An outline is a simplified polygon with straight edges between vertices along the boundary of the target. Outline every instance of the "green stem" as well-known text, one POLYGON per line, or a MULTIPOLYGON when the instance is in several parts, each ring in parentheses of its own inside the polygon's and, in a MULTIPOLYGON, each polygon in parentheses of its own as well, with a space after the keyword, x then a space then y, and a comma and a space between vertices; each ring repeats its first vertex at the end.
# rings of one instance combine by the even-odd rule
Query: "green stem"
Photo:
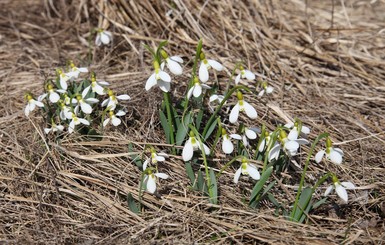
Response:
POLYGON ((291 216, 291 220, 294 220, 294 218, 298 204, 299 200, 302 190, 303 187, 306 174, 306 172, 310 162, 310 159, 316 146, 321 139, 324 138, 328 137, 330 135, 327 133, 323 133, 316 138, 312 145, 306 161, 302 174, 300 182, 295 201, 292 211, 291 216))
POLYGON ((240 158, 242 158, 245 156, 239 155, 235 157, 230 161, 223 166, 219 172, 218 174, 217 172, 216 178, 218 179, 223 172, 224 171, 229 167, 232 163, 240 158))
POLYGON ((322 177, 322 178, 317 181, 313 188, 313 194, 318 187, 320 185, 324 182, 330 177, 331 177, 332 174, 329 172, 322 177))
POLYGON ((173 146, 172 148, 172 152, 175 156, 176 152, 176 150, 174 144, 175 146, 175 140, 173 124, 173 119, 171 111, 171 106, 169 97, 167 92, 164 92, 163 95, 164 95, 164 99, 166 106, 167 115, 168 119, 168 124, 170 135, 170 142, 173 146))

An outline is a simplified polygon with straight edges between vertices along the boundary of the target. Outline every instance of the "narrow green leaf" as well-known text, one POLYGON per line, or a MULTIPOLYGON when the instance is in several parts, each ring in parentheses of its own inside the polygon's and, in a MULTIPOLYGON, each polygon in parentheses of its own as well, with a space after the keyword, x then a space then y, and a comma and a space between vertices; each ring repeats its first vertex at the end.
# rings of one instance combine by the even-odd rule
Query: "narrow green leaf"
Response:
POLYGON ((211 185, 210 187, 212 190, 212 192, 208 192, 213 196, 210 196, 210 202, 213 204, 217 204, 218 202, 218 188, 216 179, 214 171, 211 168, 210 171, 210 176, 211 182, 210 180, 211 185))
MULTIPOLYGON (((137 166, 141 171, 143 168, 142 162, 141 160, 141 156, 138 154, 134 154, 136 155, 131 155, 130 158, 137 166)), ((128 146, 128 152, 134 152, 132 143, 129 143, 128 146)))
POLYGON ((258 196, 264 185, 269 178, 273 171, 273 167, 272 166, 268 168, 267 168, 265 172, 262 175, 259 181, 257 182, 252 191, 250 199, 250 203, 252 203, 256 198, 258 196))
POLYGON ((312 205, 312 209, 316 209, 317 208, 323 204, 327 201, 327 197, 326 197, 324 198, 323 198, 315 203, 315 204, 312 205))
POLYGON ((300 221, 301 217, 308 206, 313 194, 313 189, 309 187, 307 187, 303 189, 299 199, 298 204, 295 210, 293 208, 292 212, 292 214, 294 210, 294 215, 290 217, 293 217, 293 221, 297 222, 300 221))
POLYGON ((195 176, 192 168, 191 163, 187 162, 185 165, 186 172, 191 182, 191 185, 194 186, 195 182, 195 176))
POLYGON ((206 141, 210 136, 216 127, 217 126, 217 122, 215 121, 214 120, 208 129, 206 134, 204 138, 204 141, 206 141))
POLYGON ((196 128, 199 132, 200 128, 200 126, 202 121, 203 115, 204 110, 203 109, 199 110, 199 111, 197 115, 195 125, 196 123, 196 128))
POLYGON ((165 115, 162 110, 159 110, 160 116, 161 124, 165 133, 166 138, 166 142, 169 144, 171 143, 170 140, 170 131, 168 121, 165 115))
POLYGON ((190 112, 185 115, 183 120, 178 127, 178 129, 176 135, 176 145, 177 145, 181 146, 184 141, 189 129, 188 125, 192 122, 192 119, 191 112, 190 112))
POLYGON ((197 181, 196 184, 197 182, 197 187, 199 191, 203 192, 205 195, 207 192, 207 187, 203 177, 202 171, 198 171, 197 181))
POLYGON ((139 214, 140 212, 140 210, 137 205, 135 201, 135 200, 131 194, 132 193, 128 193, 127 196, 127 201, 129 209, 136 214, 139 214))

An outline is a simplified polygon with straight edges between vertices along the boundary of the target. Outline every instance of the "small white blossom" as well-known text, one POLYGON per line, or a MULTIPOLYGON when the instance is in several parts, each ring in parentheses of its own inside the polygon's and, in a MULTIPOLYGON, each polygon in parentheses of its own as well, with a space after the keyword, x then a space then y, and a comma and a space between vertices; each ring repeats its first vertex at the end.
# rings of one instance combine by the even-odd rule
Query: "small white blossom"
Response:
POLYGON ((153 164, 155 164, 159 162, 165 161, 165 158, 169 156, 167 154, 162 152, 158 153, 156 152, 154 148, 151 147, 151 157, 147 159, 146 158, 145 164, 147 164, 151 162, 153 164))
POLYGON ((269 94, 273 92, 274 88, 273 87, 268 85, 267 82, 263 82, 265 83, 262 83, 262 89, 258 94, 259 97, 261 97, 265 94, 269 94))
POLYGON ((69 72, 65 74, 68 74, 66 75, 72 78, 78 78, 81 72, 82 73, 88 73, 88 68, 84 67, 79 68, 75 66, 73 62, 71 60, 70 65, 71 67, 69 72))
POLYGON ((289 157, 290 156, 295 156, 300 146, 300 145, 309 143, 310 142, 305 139, 289 139, 287 136, 286 132, 283 130, 280 131, 279 139, 278 139, 280 143, 276 143, 274 147, 269 151, 269 161, 272 161, 273 159, 277 160, 279 156, 280 150, 283 149, 289 157))
POLYGON ((60 96, 54 89, 52 85, 53 84, 48 84, 47 87, 47 93, 44 94, 38 97, 38 100, 41 101, 48 95, 49 101, 52 103, 57 103, 59 101, 60 97, 60 96))
POLYGON ((109 107, 109 110, 114 110, 118 104, 118 100, 128 100, 132 99, 126 94, 121 95, 117 96, 115 96, 114 92, 112 90, 108 89, 107 93, 109 97, 109 98, 104 100, 101 105, 104 107, 107 106, 108 109, 109 107))
POLYGON ((171 76, 170 78, 169 74, 160 69, 159 64, 157 61, 154 61, 154 65, 155 71, 148 79, 145 86, 146 91, 147 91, 153 87, 153 86, 158 85, 160 89, 164 92, 169 92, 170 90, 171 76))
POLYGON ((201 62, 199 70, 199 79, 204 83, 206 83, 209 79, 209 75, 208 71, 211 67, 218 71, 222 71, 223 70, 223 66, 218 62, 210 59, 208 61, 205 57, 205 55, 202 51, 200 55, 201 62))
POLYGON ((230 137, 240 140, 242 140, 244 146, 247 147, 249 144, 249 140, 253 140, 257 138, 257 134, 252 130, 246 127, 243 127, 243 133, 242 135, 234 134, 230 135, 230 137))
POLYGON ((89 86, 88 86, 84 89, 84 93, 87 94, 91 88, 92 92, 97 93, 99 95, 105 95, 105 93, 104 88, 100 85, 107 86, 110 84, 108 82, 104 81, 97 81, 95 77, 93 75, 91 78, 91 82, 89 86))
POLYGON ((51 127, 52 128, 44 128, 44 132, 47 134, 51 132, 51 131, 54 132, 62 132, 64 130, 64 126, 63 126, 59 124, 55 124, 53 121, 51 127))
POLYGON ((65 73, 60 69, 58 69, 57 72, 58 73, 60 86, 62 90, 67 90, 68 86, 67 81, 71 79, 71 76, 66 73, 65 73))
POLYGON ((256 166, 250 163, 249 164, 249 160, 243 157, 241 167, 237 170, 234 176, 234 183, 237 184, 241 174, 242 172, 242 175, 248 175, 254 179, 255 180, 259 180, 260 178, 260 174, 256 166))
MULTIPOLYGON (((234 147, 233 143, 232 143, 230 138, 225 129, 222 128, 222 149, 225 154, 231 154, 233 152, 234 148, 234 147)), ((234 134, 235 138, 238 136, 240 137, 241 136, 237 135, 234 134)))
POLYGON ((182 157, 184 161, 188 161, 192 159, 193 155, 193 152, 199 149, 204 151, 206 155, 208 155, 210 154, 210 150, 203 142, 202 144, 204 149, 201 149, 200 141, 199 143, 193 133, 194 132, 190 132, 190 136, 188 140, 185 143, 182 153, 182 157))
POLYGON ((338 196, 342 199, 344 203, 348 203, 348 195, 346 190, 352 190, 356 189, 355 185, 353 183, 349 182, 340 182, 336 176, 334 175, 333 174, 332 181, 333 179, 333 184, 329 186, 326 190, 324 194, 324 196, 328 196, 332 191, 334 189, 335 189, 338 196))
POLYGON ((221 104, 224 98, 224 97, 225 96, 221 95, 214 94, 210 96, 209 101, 209 109, 210 107, 211 111, 214 111, 214 109, 211 105, 211 103, 215 102, 216 101, 219 103, 217 104, 221 104))
POLYGON ((327 138, 326 143, 326 150, 322 150, 317 153, 315 157, 315 161, 318 163, 320 163, 321 162, 324 155, 326 155, 327 159, 334 163, 338 165, 342 163, 343 157, 343 151, 339 148, 333 148, 332 145, 330 138, 327 138))
POLYGON ((265 135, 261 135, 261 137, 264 137, 259 146, 258 150, 259 152, 263 152, 266 146, 267 147, 270 143, 270 142, 272 139, 272 135, 271 131, 269 134, 266 130, 265 135))
POLYGON ((82 95, 78 95, 74 98, 72 98, 72 102, 73 104, 77 104, 75 108, 75 111, 79 111, 78 110, 79 105, 81 109, 85 114, 91 114, 92 112, 92 108, 91 104, 93 104, 99 102, 99 100, 95 98, 90 98, 84 99, 87 95, 86 91, 84 90, 82 93, 82 95))
POLYGON ((306 135, 310 133, 310 128, 306 126, 302 125, 302 123, 298 121, 297 121, 294 123, 291 122, 284 125, 285 128, 291 129, 289 133, 288 138, 292 140, 297 139, 300 133, 299 132, 299 128, 301 124, 301 132, 306 135))
POLYGON ((187 94, 187 98, 190 99, 192 94, 195 98, 196 98, 200 96, 202 94, 202 90, 205 89, 210 89, 210 86, 207 85, 203 83, 202 84, 200 83, 198 78, 196 76, 194 79, 194 84, 189 90, 187 94))
POLYGON ((31 94, 27 93, 25 96, 26 100, 27 100, 27 104, 24 111, 26 116, 28 117, 30 112, 32 112, 35 108, 36 106, 40 107, 44 107, 44 105, 41 101, 37 100, 35 100, 31 94))
POLYGON ((59 115, 61 120, 72 119, 72 115, 71 108, 65 104, 62 100, 59 100, 58 103, 60 110, 60 111, 59 115))
POLYGON ((248 117, 252 119, 256 119, 257 117, 257 111, 247 102, 243 100, 243 96, 241 92, 238 91, 237 94, 238 101, 237 103, 232 109, 230 113, 229 120, 232 124, 233 123, 237 122, 239 114, 240 111, 244 111, 248 117))
POLYGON ((109 117, 105 119, 103 123, 103 128, 104 126, 105 128, 110 121, 113 126, 117 126, 121 124, 121 119, 120 119, 116 116, 124 116, 126 113, 124 111, 120 110, 115 114, 113 110, 110 110, 108 114, 109 114, 109 117))
POLYGON ((147 168, 147 162, 144 162, 143 166, 143 170, 145 173, 143 182, 146 187, 146 190, 150 193, 155 193, 156 189, 156 179, 157 177, 163 179, 167 179, 170 177, 166 174, 162 173, 153 173, 153 169, 151 168, 147 168))
POLYGON ((165 63, 166 64, 169 70, 175 75, 181 75, 183 71, 183 70, 180 64, 183 64, 183 59, 179 56, 175 56, 169 57, 167 53, 163 50, 161 50, 161 54, 165 61, 162 62, 160 68, 161 66, 161 70, 164 70, 165 63))
POLYGON ((85 120, 87 119, 82 118, 78 118, 75 113, 72 113, 72 119, 69 125, 68 132, 71 133, 74 131, 75 127, 76 126, 80 124, 83 124, 88 126, 89 125, 90 125, 89 121, 85 120))
POLYGON ((111 42, 112 38, 112 33, 108 31, 101 29, 100 28, 97 32, 95 43, 98 47, 99 46, 103 43, 103 44, 107 45, 111 42))
POLYGON ((251 81, 255 79, 255 74, 253 73, 249 70, 244 69, 243 66, 240 66, 240 73, 236 76, 235 80, 235 84, 238 84, 241 78, 244 79, 246 78, 247 80, 251 81))

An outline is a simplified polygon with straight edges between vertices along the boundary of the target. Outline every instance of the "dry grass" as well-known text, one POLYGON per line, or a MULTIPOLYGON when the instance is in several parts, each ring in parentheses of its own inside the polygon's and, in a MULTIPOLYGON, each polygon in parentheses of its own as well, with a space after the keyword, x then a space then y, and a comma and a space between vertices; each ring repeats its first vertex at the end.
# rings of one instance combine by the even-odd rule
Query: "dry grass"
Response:
MULTIPOLYGON (((12 243, 82 243, 87 244, 134 243, 155 244, 172 243, 179 244, 204 243, 345 244, 378 244, 384 241, 385 195, 385 146, 385 105, 385 42, 384 1, 298 1, 230 1, 149 1, 103 1, 1 0, 0 5, 0 176, 1 181, 0 214, 0 241, 12 243), (350 180, 360 187, 352 196, 349 205, 341 205, 337 199, 330 198, 328 203, 311 215, 309 225, 295 224, 274 215, 274 210, 267 204, 258 210, 251 210, 241 201, 252 186, 251 181, 234 186, 231 174, 225 174, 220 180, 220 206, 211 205, 197 193, 190 190, 182 161, 176 155, 160 167, 173 178, 161 182, 160 197, 144 194, 143 199, 145 210, 143 215, 135 215, 127 207, 125 197, 128 191, 136 197, 140 172, 130 160, 127 148, 127 142, 133 142, 137 151, 142 151, 145 143, 160 143, 164 141, 158 122, 157 110, 161 96, 144 92, 144 83, 151 71, 150 56, 143 48, 143 44, 156 45, 162 40, 170 40, 169 51, 191 58, 198 38, 203 38, 205 50, 210 56, 220 60, 230 71, 236 61, 242 60, 276 88, 272 99, 247 98, 258 108, 259 115, 258 124, 265 123, 272 126, 285 122, 286 118, 298 117, 313 129, 310 139, 327 130, 345 151, 345 164, 340 168, 330 164, 314 165, 310 168, 308 182, 320 171, 337 171, 342 180, 350 180), (101 77, 111 82, 114 89, 131 94, 133 100, 127 103, 129 114, 125 120, 126 126, 109 132, 101 142, 87 142, 75 135, 66 137, 60 146, 42 134, 41 119, 37 116, 27 120, 22 111, 24 106, 23 93, 28 90, 40 95, 45 77, 54 73, 54 69, 72 59, 79 64, 88 64, 91 56, 91 68, 101 77), (89 49, 90 30, 98 26, 108 27, 116 37, 111 47, 89 49)), ((182 79, 173 86, 175 95, 184 92, 185 86, 182 79)), ((159 149, 167 150, 168 146, 158 145, 159 149)), ((290 193, 292 185, 283 185, 290 193)))

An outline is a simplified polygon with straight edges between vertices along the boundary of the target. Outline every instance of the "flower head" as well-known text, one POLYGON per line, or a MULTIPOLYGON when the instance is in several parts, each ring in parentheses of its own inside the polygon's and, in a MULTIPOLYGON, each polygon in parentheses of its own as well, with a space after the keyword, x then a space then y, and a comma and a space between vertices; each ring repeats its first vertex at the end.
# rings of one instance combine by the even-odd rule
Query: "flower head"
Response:
POLYGON ((103 43, 103 44, 107 45, 111 42, 112 38, 112 33, 101 28, 99 29, 98 29, 95 42, 96 45, 99 46, 103 43))
POLYGON ((54 132, 62 132, 64 130, 64 126, 63 126, 59 124, 54 123, 54 121, 52 121, 51 128, 44 128, 44 132, 47 134, 51 132, 51 131, 54 132))
POLYGON ((258 150, 259 152, 263 152, 266 146, 267 147, 270 143, 270 142, 272 139, 272 132, 268 133, 270 132, 265 131, 264 135, 261 135, 262 138, 263 136, 263 138, 259 146, 258 150))
POLYGON ((118 100, 128 100, 132 99, 126 94, 121 95, 117 96, 115 96, 114 92, 108 88, 107 93, 109 97, 110 98, 106 99, 102 102, 102 106, 108 106, 106 107, 110 109, 108 110, 114 110, 118 104, 118 100))
POLYGON ((92 92, 97 93, 99 95, 104 95, 105 93, 104 88, 100 85, 107 86, 110 84, 108 82, 104 81, 97 81, 94 75, 92 75, 91 78, 91 82, 89 86, 84 89, 84 93, 87 94, 91 88, 92 92))
POLYGON ((224 128, 222 128, 222 149, 225 154, 231 154, 233 152, 234 148, 234 146, 229 136, 224 128))
POLYGON ((253 73, 249 70, 244 69, 244 68, 242 65, 238 68, 240 69, 240 73, 236 76, 235 80, 235 84, 238 84, 241 78, 244 79, 246 78, 247 80, 251 81, 255 79, 255 74, 253 73))
POLYGON ((210 150, 204 143, 198 142, 193 132, 191 130, 189 139, 186 142, 183 149, 182 153, 182 157, 184 161, 188 161, 192 159, 193 155, 193 152, 199 149, 200 150, 202 151, 203 150, 206 155, 208 155, 210 154, 210 150), (201 143, 202 145, 204 149, 201 149, 201 143))
POLYGON ((259 97, 261 97, 265 94, 269 94, 273 92, 274 88, 271 86, 269 86, 267 82, 263 82, 262 85, 262 89, 258 94, 259 97))
POLYGON ((84 67, 79 67, 81 68, 76 67, 74 63, 71 60, 70 62, 70 72, 67 73, 68 76, 72 78, 78 78, 81 72, 82 73, 88 73, 88 68, 84 67))
POLYGON ((301 121, 297 119, 294 123, 291 122, 284 125, 285 128, 291 129, 289 133, 288 138, 292 140, 297 139, 300 133, 301 132, 306 135, 310 133, 310 128, 306 126, 302 125, 302 123, 301 121))
POLYGON ((283 149, 288 156, 295 156, 300 146, 300 145, 309 143, 310 142, 305 139, 289 139, 286 133, 282 128, 279 132, 279 134, 278 138, 279 144, 277 141, 275 145, 269 152, 269 161, 273 160, 273 159, 277 160, 279 156, 280 150, 283 149))
POLYGON ((175 56, 169 57, 167 53, 163 50, 160 51, 162 52, 160 52, 165 61, 164 60, 161 64, 161 70, 164 70, 165 63, 166 64, 169 70, 175 75, 181 75, 183 71, 183 70, 180 64, 184 63, 183 62, 183 59, 179 56, 175 56))
POLYGON ((85 99, 85 98, 87 95, 87 91, 84 90, 81 95, 79 94, 72 98, 72 103, 77 105, 75 108, 76 113, 78 110, 79 105, 81 109, 85 114, 91 114, 92 112, 92 108, 91 104, 97 103, 99 100, 95 98, 89 98, 85 99))
POLYGON ((208 61, 205 57, 205 55, 202 51, 200 54, 200 58, 201 62, 199 70, 199 79, 204 83, 208 81, 209 77, 208 69, 213 68, 218 71, 222 71, 223 70, 223 66, 218 62, 214 60, 208 59, 208 61))
POLYGON ((347 203, 348 201, 348 195, 346 190, 353 190, 356 188, 354 184, 350 182, 340 182, 337 177, 333 174, 332 178, 333 184, 328 187, 325 192, 324 195, 325 196, 329 195, 332 191, 334 189, 335 189, 338 196, 342 199, 344 203, 347 203))
POLYGON ((58 103, 60 110, 60 111, 59 115, 61 120, 72 119, 72 115, 71 108, 65 104, 63 100, 59 100, 58 103))
POLYGON ((148 79, 145 86, 146 91, 147 91, 153 87, 153 86, 158 85, 161 90, 165 92, 169 92, 170 88, 171 78, 168 73, 167 73, 160 69, 160 67, 158 61, 154 61, 154 67, 155 71, 148 79))
POLYGON ((147 162, 144 162, 143 167, 143 169, 144 173, 145 173, 143 182, 146 187, 146 190, 150 193, 155 193, 156 189, 156 180, 157 176, 159 178, 166 179, 170 177, 166 174, 162 173, 156 173, 152 172, 155 170, 152 168, 147 168, 147 162))
POLYGON ((105 128, 110 121, 113 126, 117 126, 121 124, 121 119, 120 119, 116 116, 124 116, 126 113, 124 111, 120 110, 115 114, 113 110, 110 110, 108 113, 108 115, 109 117, 105 119, 103 123, 103 128, 104 126, 105 128))
POLYGON ((238 183, 241 173, 243 174, 241 175, 248 175, 254 179, 255 180, 259 180, 260 178, 260 174, 256 166, 250 163, 249 164, 249 160, 243 157, 241 167, 237 170, 234 176, 234 183, 238 183))
POLYGON ((27 99, 27 104, 24 111, 26 116, 28 117, 30 112, 32 112, 35 108, 36 106, 40 107, 44 107, 44 104, 40 101, 33 98, 32 94, 28 93, 25 96, 26 101, 27 99))
POLYGON ((256 111, 248 102, 244 101, 242 93, 239 90, 237 93, 238 102, 233 108, 230 113, 229 120, 232 124, 233 123, 237 122, 239 114, 240 111, 244 111, 248 117, 252 119, 256 119, 257 117, 257 113, 256 111))
POLYGON ((332 142, 329 137, 326 140, 326 150, 322 150, 317 153, 315 157, 315 161, 318 163, 322 162, 321 161, 325 154, 327 158, 327 159, 334 163, 338 165, 342 163, 343 157, 343 151, 339 148, 333 148, 332 146, 332 142))
MULTIPOLYGON (((243 126, 241 130, 242 131, 242 135, 239 135, 235 134, 239 137, 236 139, 241 139, 243 143, 243 144, 246 148, 249 144, 249 140, 253 140, 257 138, 257 135, 255 131, 246 127, 243 126)), ((235 135, 232 135, 230 136, 234 138, 235 135)))
POLYGON ((198 78, 196 77, 194 77, 194 84, 189 90, 187 94, 187 97, 188 99, 191 98, 191 94, 192 95, 196 98, 200 96, 202 93, 202 89, 210 89, 210 86, 207 85, 202 83, 202 84, 200 83, 198 78))
POLYGON ((60 96, 55 90, 52 84, 50 83, 48 83, 46 87, 47 93, 44 94, 38 97, 38 100, 41 101, 48 95, 49 100, 51 103, 55 103, 59 101, 60 97, 60 96))
POLYGON ((76 126, 80 124, 89 125, 90 125, 89 121, 85 120, 87 119, 82 118, 78 118, 75 113, 72 113, 72 119, 69 125, 68 132, 71 133, 74 131, 75 127, 76 126))
POLYGON ((67 90, 68 87, 67 82, 67 81, 71 79, 71 75, 68 74, 63 72, 61 69, 57 69, 57 72, 59 79, 60 86, 62 90, 67 90))
POLYGON ((151 157, 146 160, 145 163, 147 164, 151 162, 153 164, 155 164, 159 162, 165 161, 165 158, 169 156, 167 154, 162 152, 158 153, 156 151, 152 146, 150 150, 151 156, 151 157))

